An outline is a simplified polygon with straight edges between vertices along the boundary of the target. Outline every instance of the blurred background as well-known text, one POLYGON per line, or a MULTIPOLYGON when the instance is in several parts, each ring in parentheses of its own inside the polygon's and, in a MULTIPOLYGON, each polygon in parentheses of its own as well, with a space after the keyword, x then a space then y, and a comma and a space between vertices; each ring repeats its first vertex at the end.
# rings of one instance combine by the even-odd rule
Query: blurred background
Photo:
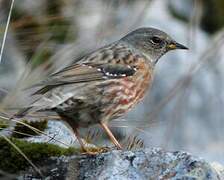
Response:
MULTIPOLYGON (((86 53, 120 38, 129 32, 139 27, 153 27, 158 28, 166 32, 179 42, 189 47, 190 51, 179 51, 171 52, 161 58, 157 65, 152 89, 138 106, 121 119, 113 121, 111 125, 121 139, 127 137, 131 134, 135 134, 144 141, 145 147, 160 147, 170 150, 183 150, 211 161, 224 162, 224 118, 223 114, 224 104, 224 0, 218 0, 53 0, 15 0, 8 32, 4 49, 2 61, 0 65, 0 85, 1 91, 0 96, 2 104, 7 107, 23 105, 26 100, 15 90, 28 84, 32 84, 45 77, 52 72, 62 68, 78 57, 86 53)), ((71 143, 73 138, 61 123, 50 121, 45 132, 55 135, 55 138, 71 143)), ((0 0, 0 38, 2 42, 11 3, 11 0, 0 0)), ((48 141, 47 136, 29 138, 33 141, 48 141)))

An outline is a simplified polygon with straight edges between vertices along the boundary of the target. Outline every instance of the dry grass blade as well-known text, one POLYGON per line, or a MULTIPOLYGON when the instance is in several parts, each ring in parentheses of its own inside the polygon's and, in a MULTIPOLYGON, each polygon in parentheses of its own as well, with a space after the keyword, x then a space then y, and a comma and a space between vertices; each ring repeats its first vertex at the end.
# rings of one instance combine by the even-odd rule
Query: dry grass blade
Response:
POLYGON ((11 15, 14 3, 14 0, 12 0, 11 3, 10 10, 8 16, 6 27, 4 32, 2 44, 0 54, 0 64, 1 62, 4 48, 7 35, 9 25, 11 17, 11 15))
MULTIPOLYGON (((29 137, 32 137, 33 135, 26 133, 21 132, 13 130, 12 131, 14 133, 22 135, 29 137)), ((6 131, 10 131, 12 130, 10 130, 4 128, 0 128, 0 130, 4 130, 3 129, 6 131)), ((0 125, 2 125, 1 123, 0 125)))
POLYGON ((89 129, 85 138, 85 141, 88 143, 90 143, 96 139, 100 137, 100 130, 92 129, 94 130, 90 129, 89 129))
POLYGON ((11 120, 17 123, 21 124, 29 128, 35 132, 36 133, 41 135, 42 134, 46 136, 52 140, 56 140, 55 141, 60 143, 66 146, 67 147, 69 147, 69 145, 59 140, 55 139, 55 137, 50 136, 46 133, 40 130, 25 123, 21 121, 15 120, 11 120))
POLYGON ((124 144, 123 144, 126 148, 128 150, 132 150, 140 148, 144 148, 145 147, 144 144, 143 140, 138 137, 138 135, 132 135, 134 136, 129 136, 125 141, 124 139, 124 144))
POLYGON ((30 128, 32 130, 37 134, 41 135, 41 134, 46 136, 50 139, 55 141, 66 146, 66 147, 70 147, 69 146, 68 144, 56 139, 56 138, 51 136, 44 132, 36 128, 31 126, 31 125, 28 124, 18 120, 8 118, 0 115, 0 118, 6 120, 12 121, 16 123, 21 124, 26 127, 30 128))

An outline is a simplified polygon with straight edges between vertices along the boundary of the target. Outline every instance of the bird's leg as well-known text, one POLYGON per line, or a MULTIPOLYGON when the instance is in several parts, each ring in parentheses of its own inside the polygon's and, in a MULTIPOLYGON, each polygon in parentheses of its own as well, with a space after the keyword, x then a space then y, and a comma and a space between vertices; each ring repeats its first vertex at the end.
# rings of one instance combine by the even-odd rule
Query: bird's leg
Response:
POLYGON ((109 137, 110 139, 113 143, 118 149, 122 149, 122 147, 115 137, 114 136, 110 129, 108 127, 106 123, 102 122, 100 122, 101 127, 103 128, 109 137))
POLYGON ((90 155, 95 155, 98 153, 96 152, 92 152, 85 148, 85 146, 82 140, 78 131, 78 128, 77 127, 73 127, 73 130, 78 141, 80 145, 83 152, 90 155))
POLYGON ((76 137, 80 145, 83 152, 87 152, 87 151, 83 142, 78 131, 77 127, 74 127, 73 130, 76 137))
POLYGON ((86 148, 84 142, 83 144, 83 140, 82 140, 78 131, 78 127, 73 127, 73 130, 76 137, 80 145, 82 150, 84 153, 84 154, 95 155, 101 152, 105 152, 105 149, 98 149, 96 148, 94 149, 95 148, 89 149, 86 148))

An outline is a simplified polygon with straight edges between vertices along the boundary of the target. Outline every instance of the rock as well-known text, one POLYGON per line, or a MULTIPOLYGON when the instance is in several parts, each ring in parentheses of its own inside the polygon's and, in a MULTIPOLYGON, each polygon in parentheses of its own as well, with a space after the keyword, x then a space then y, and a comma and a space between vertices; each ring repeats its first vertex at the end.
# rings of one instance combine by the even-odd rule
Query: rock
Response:
MULTIPOLYGON (((214 167, 207 162, 199 158, 193 156, 187 153, 178 151, 174 152, 167 152, 158 148, 154 148, 152 149, 142 149, 135 151, 118 151, 116 150, 94 156, 85 155, 66 157, 52 158, 44 162, 39 166, 41 171, 46 179, 86 179, 90 180, 101 179, 118 179, 134 179, 171 179, 175 180, 180 179, 210 179, 214 180, 223 179, 223 167, 220 165, 214 167)), ((40 178, 38 174, 32 169, 31 169, 19 177, 19 179, 29 179, 40 178)))

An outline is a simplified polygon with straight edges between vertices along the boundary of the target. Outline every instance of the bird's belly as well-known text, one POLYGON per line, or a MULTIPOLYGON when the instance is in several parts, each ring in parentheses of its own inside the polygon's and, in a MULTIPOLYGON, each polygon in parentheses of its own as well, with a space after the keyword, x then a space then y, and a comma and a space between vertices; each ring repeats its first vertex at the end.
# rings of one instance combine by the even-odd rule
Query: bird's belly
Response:
POLYGON ((137 79, 131 78, 126 78, 115 81, 111 81, 111 82, 104 91, 104 95, 102 100, 102 104, 107 104, 103 110, 104 114, 105 120, 109 120, 114 119, 123 115, 128 111, 142 99, 146 91, 151 83, 151 77, 148 73, 143 77, 138 77, 137 79))

